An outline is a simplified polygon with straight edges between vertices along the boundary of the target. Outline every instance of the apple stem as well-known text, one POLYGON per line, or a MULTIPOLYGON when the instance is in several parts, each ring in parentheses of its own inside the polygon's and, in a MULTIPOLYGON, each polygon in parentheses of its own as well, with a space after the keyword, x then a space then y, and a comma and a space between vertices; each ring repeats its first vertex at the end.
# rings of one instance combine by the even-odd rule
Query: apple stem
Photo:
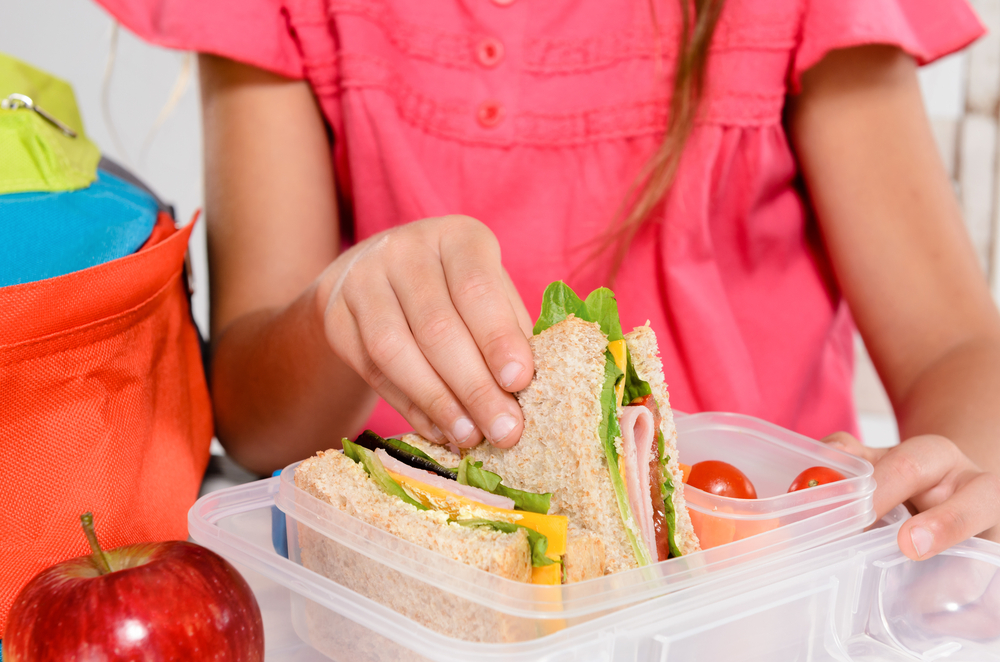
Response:
POLYGON ((93 519, 93 513, 87 512, 81 515, 81 520, 84 531, 90 545, 98 570, 102 575, 111 573, 112 571, 108 557, 100 545, 96 535, 93 519))

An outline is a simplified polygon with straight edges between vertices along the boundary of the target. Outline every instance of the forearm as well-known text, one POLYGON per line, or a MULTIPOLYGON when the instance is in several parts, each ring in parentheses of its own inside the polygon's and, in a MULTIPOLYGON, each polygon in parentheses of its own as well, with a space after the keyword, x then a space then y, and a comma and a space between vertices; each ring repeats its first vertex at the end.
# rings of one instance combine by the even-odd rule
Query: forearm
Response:
POLYGON ((840 286, 897 413, 902 439, 930 432, 950 438, 976 462, 1000 475, 1000 460, 993 438, 1000 428, 1000 320, 978 265, 922 108, 913 61, 888 47, 868 47, 833 53, 806 76, 804 94, 794 104, 790 125, 810 194, 840 286))
POLYGON ((210 372, 218 436, 234 459, 261 474, 333 445, 360 424, 371 409, 373 398, 367 386, 338 360, 323 334, 324 301, 317 300, 316 284, 338 255, 340 239, 330 148, 322 115, 307 82, 291 80, 213 56, 200 56, 205 151, 206 209, 210 270, 213 360, 210 372))
POLYGON ((369 386, 332 352, 324 334, 321 314, 314 285, 286 308, 255 311, 234 321, 217 341, 212 360, 211 384, 218 437, 235 460, 252 471, 264 474, 321 450, 337 446, 340 439, 363 425, 375 404, 376 396, 369 386))
POLYGON ((971 459, 983 469, 1000 476, 1000 338, 995 335, 973 339, 959 345, 924 370, 895 405, 902 440, 921 434, 937 434, 950 438, 971 459))

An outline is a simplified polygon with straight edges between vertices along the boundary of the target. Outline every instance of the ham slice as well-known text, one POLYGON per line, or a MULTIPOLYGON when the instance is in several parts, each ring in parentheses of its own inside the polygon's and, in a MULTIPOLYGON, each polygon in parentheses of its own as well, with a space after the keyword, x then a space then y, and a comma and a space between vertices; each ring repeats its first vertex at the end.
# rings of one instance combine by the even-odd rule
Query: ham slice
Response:
POLYGON ((649 408, 643 405, 623 407, 619 423, 622 433, 622 454, 620 461, 624 463, 626 487, 633 515, 640 529, 641 536, 654 562, 665 559, 658 552, 656 529, 654 523, 654 507, 652 502, 649 467, 651 460, 658 459, 652 457, 653 440, 655 432, 653 415, 649 408))
POLYGON ((382 449, 377 449, 375 453, 383 465, 385 469, 394 473, 411 478, 432 487, 438 488, 485 505, 509 510, 513 510, 515 505, 513 499, 493 494, 481 489, 467 485, 463 485, 454 480, 451 480, 424 470, 412 467, 390 456, 382 449))

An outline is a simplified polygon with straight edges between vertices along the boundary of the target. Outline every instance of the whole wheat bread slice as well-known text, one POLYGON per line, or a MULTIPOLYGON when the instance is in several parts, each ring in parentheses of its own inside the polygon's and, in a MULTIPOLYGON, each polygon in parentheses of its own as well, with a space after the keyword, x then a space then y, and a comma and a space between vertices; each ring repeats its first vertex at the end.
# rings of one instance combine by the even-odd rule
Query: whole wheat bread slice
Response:
POLYGON ((598 324, 571 316, 530 339, 535 362, 535 375, 528 387, 516 394, 524 415, 525 425, 519 443, 508 450, 499 450, 484 442, 468 452, 474 459, 483 461, 485 468, 502 476, 505 484, 517 489, 552 493, 550 514, 566 515, 573 526, 592 534, 603 543, 605 574, 638 567, 620 515, 599 430, 602 416, 600 398, 604 382, 607 341, 598 324))

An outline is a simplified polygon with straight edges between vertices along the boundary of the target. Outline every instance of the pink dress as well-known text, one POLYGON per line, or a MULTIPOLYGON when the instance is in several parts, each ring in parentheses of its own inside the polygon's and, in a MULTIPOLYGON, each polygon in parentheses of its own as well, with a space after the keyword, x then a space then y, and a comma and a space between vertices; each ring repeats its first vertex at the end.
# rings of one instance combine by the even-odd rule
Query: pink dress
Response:
MULTIPOLYGON (((545 284, 561 278, 583 295, 602 283, 606 264, 588 260, 593 244, 612 220, 633 179, 663 137, 681 12, 676 0, 654 0, 659 29, 654 31, 648 0, 212 0, 98 0, 138 35, 161 45, 218 54, 311 83, 335 136, 335 165, 341 194, 352 207, 354 240, 420 218, 461 212, 484 221, 500 239, 504 263, 532 315, 537 315, 545 284)), ((963 0, 727 0, 711 49, 704 111, 689 140, 672 192, 635 238, 615 288, 625 329, 650 321, 658 337, 673 407, 683 411, 732 411, 754 415, 814 437, 857 428, 852 397, 852 319, 836 285, 798 179, 798 170, 781 117, 786 95, 796 92, 802 73, 833 49, 872 43, 897 44, 923 64, 967 45, 984 31, 963 0)), ((381 433, 396 433, 409 426, 382 402, 369 424, 381 433)))

